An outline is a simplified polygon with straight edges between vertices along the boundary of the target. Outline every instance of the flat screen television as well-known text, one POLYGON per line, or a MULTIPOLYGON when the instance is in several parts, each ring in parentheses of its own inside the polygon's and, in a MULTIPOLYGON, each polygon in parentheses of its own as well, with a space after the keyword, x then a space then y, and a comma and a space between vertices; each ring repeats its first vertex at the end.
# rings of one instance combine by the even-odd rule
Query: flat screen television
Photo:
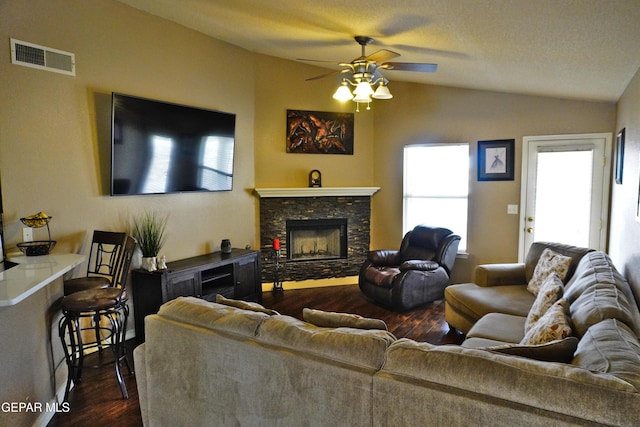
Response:
POLYGON ((235 114, 221 112, 152 100, 116 93, 112 93, 111 169, 111 196, 192 192, 232 191, 235 135, 235 114))

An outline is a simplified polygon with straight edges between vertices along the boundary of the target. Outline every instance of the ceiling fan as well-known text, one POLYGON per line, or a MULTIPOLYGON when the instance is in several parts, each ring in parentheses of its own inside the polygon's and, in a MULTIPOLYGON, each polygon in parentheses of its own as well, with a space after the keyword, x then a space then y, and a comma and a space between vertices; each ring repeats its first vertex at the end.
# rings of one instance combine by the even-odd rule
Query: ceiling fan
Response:
POLYGON ((306 79, 309 81, 321 79, 337 73, 343 75, 341 84, 332 97, 340 101, 352 100, 357 103, 356 111, 359 111, 359 104, 366 103, 369 111, 371 99, 388 99, 393 98, 387 86, 388 81, 382 74, 381 70, 389 70, 423 72, 435 72, 438 64, 422 63, 391 62, 390 60, 401 55, 388 49, 381 49, 369 55, 365 54, 365 48, 374 41, 372 37, 362 36, 356 36, 355 40, 361 47, 361 56, 348 63, 338 63, 343 69, 326 73, 306 79), (355 87, 352 94, 349 86, 355 87))

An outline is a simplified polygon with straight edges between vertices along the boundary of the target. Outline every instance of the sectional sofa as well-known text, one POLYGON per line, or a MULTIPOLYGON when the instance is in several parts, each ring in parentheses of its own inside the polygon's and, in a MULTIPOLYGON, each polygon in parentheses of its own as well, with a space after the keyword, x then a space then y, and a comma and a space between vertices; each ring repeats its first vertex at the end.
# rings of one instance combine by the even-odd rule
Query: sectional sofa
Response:
MULTIPOLYGON (((447 345, 439 346, 393 337, 382 322, 351 315, 305 310, 304 321, 273 312, 258 305, 219 299, 217 304, 193 298, 179 298, 163 305, 157 314, 146 317, 146 342, 135 349, 134 354, 141 410, 145 426, 279 426, 504 425, 637 425, 640 418, 640 314, 627 284, 603 252, 587 252, 578 259, 561 296, 569 300, 574 322, 588 319, 575 328, 574 339, 553 341, 551 353, 562 353, 568 341, 570 354, 564 362, 543 360, 547 345, 516 345, 518 337, 490 336, 468 336, 464 346, 447 345)), ((484 320, 485 314, 474 323, 501 324, 484 320)))

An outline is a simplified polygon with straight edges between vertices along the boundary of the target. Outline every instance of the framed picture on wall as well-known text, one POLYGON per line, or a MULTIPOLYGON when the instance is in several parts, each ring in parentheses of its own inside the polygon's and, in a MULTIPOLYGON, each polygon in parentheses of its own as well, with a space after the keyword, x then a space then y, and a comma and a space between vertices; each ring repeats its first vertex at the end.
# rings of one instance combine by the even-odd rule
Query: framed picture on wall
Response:
POLYGON ((293 110, 287 110, 287 132, 286 149, 287 153, 328 154, 345 154, 352 155, 354 151, 354 113, 340 113, 293 110))
POLYGON ((502 140, 478 141, 478 181, 497 181, 514 180, 514 159, 515 139, 505 139, 502 140))
POLYGON ((622 184, 623 169, 624 163, 625 137, 625 130, 624 128, 617 134, 616 139, 615 164, 615 180, 616 184, 622 184))

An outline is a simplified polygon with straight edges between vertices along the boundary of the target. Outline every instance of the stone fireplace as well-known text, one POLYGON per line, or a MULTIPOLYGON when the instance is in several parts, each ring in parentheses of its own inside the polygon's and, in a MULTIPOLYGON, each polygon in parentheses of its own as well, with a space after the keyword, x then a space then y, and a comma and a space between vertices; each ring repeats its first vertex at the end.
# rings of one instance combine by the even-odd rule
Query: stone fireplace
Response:
POLYGON ((264 189, 255 189, 256 194, 260 197, 260 243, 263 254, 262 259, 262 281, 266 283, 273 282, 276 265, 272 243, 275 238, 280 239, 280 281, 298 281, 310 279, 322 279, 357 275, 369 249, 370 237, 370 197, 379 189, 375 187, 335 188, 316 188, 264 189))

